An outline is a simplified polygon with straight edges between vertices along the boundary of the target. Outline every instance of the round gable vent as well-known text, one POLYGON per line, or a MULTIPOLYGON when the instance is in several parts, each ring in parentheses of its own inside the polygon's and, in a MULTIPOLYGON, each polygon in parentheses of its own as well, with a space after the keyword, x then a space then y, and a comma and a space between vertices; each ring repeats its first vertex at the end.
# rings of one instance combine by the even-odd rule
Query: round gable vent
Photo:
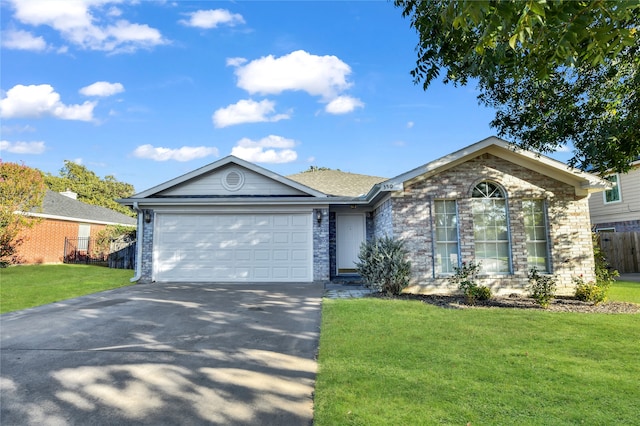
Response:
POLYGON ((235 169, 231 169, 225 174, 222 179, 222 184, 227 190, 232 191, 236 191, 243 187, 244 181, 244 174, 240 171, 235 169))

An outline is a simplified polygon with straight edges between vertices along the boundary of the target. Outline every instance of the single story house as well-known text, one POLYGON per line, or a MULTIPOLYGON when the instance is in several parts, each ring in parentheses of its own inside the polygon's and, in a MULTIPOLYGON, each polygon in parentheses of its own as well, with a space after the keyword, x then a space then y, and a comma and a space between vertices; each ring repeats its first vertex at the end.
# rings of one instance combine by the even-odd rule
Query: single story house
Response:
POLYGON ((70 191, 59 193, 51 190, 47 190, 44 197, 42 207, 32 209, 28 215, 42 219, 31 228, 22 231, 18 236, 24 240, 18 247, 16 253, 20 263, 32 264, 53 263, 62 263, 65 259, 65 239, 73 240, 73 255, 87 252, 90 239, 96 238, 97 234, 109 225, 115 225, 136 226, 136 219, 116 211, 104 207, 87 204, 77 200, 77 194, 70 191))
POLYGON ((366 239, 385 235, 405 239, 412 265, 412 285, 407 291, 426 293, 448 293, 456 290, 447 282, 457 265, 474 260, 482 264, 481 284, 489 285, 496 294, 525 291, 528 270, 534 266, 557 277, 560 292, 573 293, 572 277, 580 275, 592 279, 594 266, 588 204, 589 194, 610 188, 608 182, 593 175, 578 171, 550 158, 518 149, 501 139, 491 137, 390 179, 372 177, 363 193, 349 193, 343 188, 345 175, 336 174, 335 191, 324 181, 314 189, 314 177, 304 173, 287 178, 243 160, 230 156, 120 201, 138 211, 138 235, 142 236, 135 279, 145 282, 326 282, 354 274, 359 247, 366 239))

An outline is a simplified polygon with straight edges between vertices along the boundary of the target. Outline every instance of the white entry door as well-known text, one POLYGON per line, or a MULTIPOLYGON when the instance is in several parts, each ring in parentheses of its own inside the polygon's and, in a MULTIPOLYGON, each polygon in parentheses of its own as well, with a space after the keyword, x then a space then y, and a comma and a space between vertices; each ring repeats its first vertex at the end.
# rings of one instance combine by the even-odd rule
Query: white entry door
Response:
POLYGON ((348 214, 342 215, 338 214, 336 218, 337 248, 336 247, 337 267, 338 274, 346 274, 356 272, 354 263, 358 261, 358 256, 361 244, 365 241, 365 216, 362 214, 348 214))

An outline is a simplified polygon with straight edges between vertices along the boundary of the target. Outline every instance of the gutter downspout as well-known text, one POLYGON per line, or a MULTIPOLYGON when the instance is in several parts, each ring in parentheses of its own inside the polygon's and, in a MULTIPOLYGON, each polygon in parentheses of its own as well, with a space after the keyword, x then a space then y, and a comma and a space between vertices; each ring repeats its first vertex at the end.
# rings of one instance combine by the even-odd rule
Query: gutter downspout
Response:
POLYGON ((141 278, 142 272, 141 270, 142 256, 143 215, 143 211, 139 208, 137 200, 133 202, 133 207, 137 214, 137 219, 138 221, 137 228, 136 267, 135 275, 130 280, 130 282, 136 282, 141 278))

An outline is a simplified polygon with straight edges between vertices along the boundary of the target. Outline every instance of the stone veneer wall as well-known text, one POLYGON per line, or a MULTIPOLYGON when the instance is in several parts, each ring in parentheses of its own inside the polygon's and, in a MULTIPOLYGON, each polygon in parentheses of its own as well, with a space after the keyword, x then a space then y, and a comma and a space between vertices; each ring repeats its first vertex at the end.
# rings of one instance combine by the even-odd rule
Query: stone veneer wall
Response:
POLYGON ((392 199, 387 199, 377 206, 373 212, 373 236, 377 238, 385 236, 393 237, 393 203, 392 199))
POLYGON ((148 283, 152 281, 153 261, 153 234, 155 219, 155 214, 151 210, 151 223, 146 223, 143 221, 142 227, 143 225, 142 239, 138 238, 138 244, 142 243, 143 247, 142 254, 142 264, 141 277, 138 282, 143 283, 148 283))
POLYGON ((471 203, 471 191, 478 182, 485 180, 494 181, 503 187, 507 193, 513 273, 508 275, 494 275, 481 277, 480 284, 489 286, 495 294, 505 294, 525 291, 528 270, 524 222, 521 208, 523 199, 545 199, 547 205, 551 266, 551 273, 558 278, 558 294, 573 294, 575 288, 571 278, 582 274, 586 280, 593 279, 594 264, 587 197, 576 197, 574 187, 489 154, 484 154, 432 177, 416 181, 400 193, 394 193, 391 199, 391 207, 381 206, 376 228, 377 233, 384 231, 385 215, 389 209, 393 212, 393 235, 406 240, 412 264, 413 284, 408 291, 423 293, 448 293, 458 290, 448 283, 448 276, 435 276, 433 265, 433 241, 431 204, 434 199, 457 200, 461 256, 463 261, 474 260, 474 239, 471 203))
MULTIPOLYGON (((320 223, 316 223, 314 212, 313 229, 313 280, 317 282, 324 282, 330 280, 330 217, 328 208, 320 209, 323 218, 320 223)), ((334 220, 334 230, 335 228, 335 214, 333 214, 334 220)), ((334 231, 334 239, 335 237, 335 229, 334 231)))
POLYGON ((331 211, 329 214, 329 252, 330 274, 330 279, 333 280, 337 275, 337 245, 337 236, 336 213, 331 211))

